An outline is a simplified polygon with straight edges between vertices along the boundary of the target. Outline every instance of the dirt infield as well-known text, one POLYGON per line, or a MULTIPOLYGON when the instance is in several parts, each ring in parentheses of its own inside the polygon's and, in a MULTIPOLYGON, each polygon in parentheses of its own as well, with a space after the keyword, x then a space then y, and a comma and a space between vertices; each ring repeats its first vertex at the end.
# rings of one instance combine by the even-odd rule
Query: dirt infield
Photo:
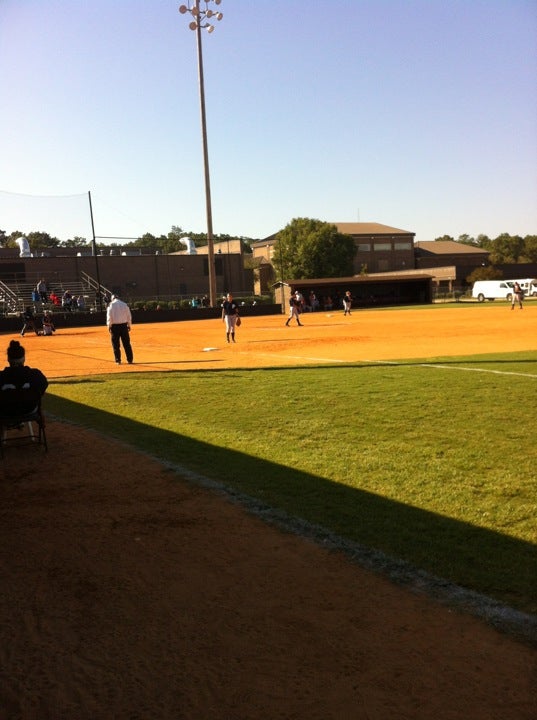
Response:
MULTIPOLYGON (((181 481, 174 472, 153 460, 91 432, 50 421, 48 457, 31 447, 23 454, 8 452, 2 463, 0 553, 0 719, 5 720, 269 720, 280 719, 427 720, 520 720, 534 718, 537 705, 537 659, 535 650, 491 628, 478 619, 451 610, 426 597, 401 588, 304 539, 278 531, 217 494, 181 481)), ((24 337, 28 364, 42 368, 49 377, 177 369, 249 367, 408 358, 537 349, 537 304, 511 313, 505 305, 390 312, 358 312, 345 319, 341 313, 304 315, 304 327, 285 327, 282 317, 245 318, 234 345, 227 345, 220 320, 133 327, 134 366, 114 364, 106 328, 60 329, 55 337, 24 337)))
POLYGON ((135 366, 115 365, 106 328, 60 328, 54 337, 24 336, 29 364, 42 368, 49 378, 111 372, 127 372, 297 365, 363 361, 382 361, 395 359, 537 350, 537 302, 527 303, 523 311, 511 311, 507 304, 459 306, 391 311, 356 311, 348 318, 342 312, 305 314, 302 328, 294 324, 286 328, 283 316, 245 317, 237 333, 237 344, 227 345, 222 320, 212 320, 149 324, 134 324, 131 335, 135 356, 135 366))

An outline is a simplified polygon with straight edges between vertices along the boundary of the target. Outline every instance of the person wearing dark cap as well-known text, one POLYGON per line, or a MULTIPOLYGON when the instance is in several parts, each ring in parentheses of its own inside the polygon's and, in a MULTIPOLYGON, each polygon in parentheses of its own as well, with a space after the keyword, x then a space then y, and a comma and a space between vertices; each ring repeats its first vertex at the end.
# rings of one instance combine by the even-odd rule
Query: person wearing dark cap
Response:
POLYGON ((239 309, 231 293, 227 293, 226 297, 222 304, 222 321, 225 322, 226 332, 226 340, 228 344, 230 341, 230 336, 233 343, 235 343, 235 329, 238 324, 239 316, 239 309))
POLYGON ((42 320, 42 335, 47 336, 51 335, 55 332, 55 328, 52 315, 48 310, 44 312, 42 320))
POLYGON ((523 304, 524 294, 521 286, 518 281, 515 281, 513 287, 512 296, 512 300, 511 309, 514 309, 516 303, 518 303, 520 309, 523 309, 523 304))
POLYGON ((132 364, 133 360, 133 352, 130 340, 130 332, 132 321, 132 316, 129 306, 115 295, 112 295, 110 304, 107 309, 107 324, 111 338, 115 361, 117 364, 121 364, 121 354, 120 341, 123 347, 128 364, 132 364))
POLYGON ((302 324, 299 319, 300 307, 299 295, 298 290, 295 294, 292 290, 289 299, 289 315, 285 325, 288 326, 293 317, 296 319, 298 325, 301 326, 302 324))
POLYGON ((48 387, 48 381, 44 374, 39 370, 25 365, 25 351, 22 345, 16 340, 12 340, 9 345, 7 351, 7 357, 9 365, 0 372, 0 392, 9 389, 19 389, 32 388, 43 395, 48 387))
POLYGON ((31 306, 27 306, 25 310, 22 315, 24 323, 23 327, 21 331, 20 335, 23 336, 27 330, 33 330, 37 336, 39 334, 38 330, 36 326, 36 320, 31 306))

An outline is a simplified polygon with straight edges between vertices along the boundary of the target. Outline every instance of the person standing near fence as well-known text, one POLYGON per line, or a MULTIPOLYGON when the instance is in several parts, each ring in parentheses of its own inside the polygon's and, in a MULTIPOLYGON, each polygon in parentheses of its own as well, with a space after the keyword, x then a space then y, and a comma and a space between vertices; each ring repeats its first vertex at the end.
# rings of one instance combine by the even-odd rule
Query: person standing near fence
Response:
POLYGON ((132 322, 132 317, 130 309, 128 305, 113 294, 107 309, 107 324, 111 338, 115 361, 117 364, 121 364, 121 352, 120 343, 122 344, 125 353, 126 359, 129 364, 133 364, 133 352, 130 339, 130 333, 132 322))
POLYGON ((350 291, 346 291, 343 299, 344 315, 344 316, 349 315, 351 315, 352 300, 352 296, 350 291))
POLYGON ((36 288, 36 292, 38 293, 40 301, 43 303, 48 303, 48 289, 44 278, 40 278, 42 279, 37 283, 36 288))

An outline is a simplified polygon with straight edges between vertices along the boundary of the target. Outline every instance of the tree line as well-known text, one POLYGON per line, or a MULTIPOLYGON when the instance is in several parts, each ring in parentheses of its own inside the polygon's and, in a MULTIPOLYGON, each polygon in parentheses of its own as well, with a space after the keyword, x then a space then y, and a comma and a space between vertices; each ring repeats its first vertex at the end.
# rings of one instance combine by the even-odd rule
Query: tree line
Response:
POLYGON ((435 238, 435 241, 443 241, 448 240, 457 242, 486 250, 490 253, 489 257, 489 261, 492 265, 520 263, 537 263, 537 235, 527 235, 523 237, 519 235, 511 235, 507 233, 503 233, 491 240, 487 235, 481 234, 474 238, 466 234, 461 235, 456 239, 447 235, 441 237, 435 238))
MULTIPOLYGON (((283 272, 285 277, 303 278, 342 277, 353 274, 353 261, 355 253, 355 245, 352 237, 339 232, 333 224, 310 218, 295 218, 277 234, 273 250, 273 264, 283 272)), ((520 236, 503 233, 492 239, 482 233, 476 237, 464 234, 455 239, 448 235, 437 237, 435 241, 452 241, 488 250, 490 266, 518 263, 537 263, 537 235, 520 236)), ((136 239, 125 243, 96 243, 98 249, 115 248, 123 250, 135 249, 166 254, 187 249, 181 238, 190 237, 196 246, 207 245, 206 233, 187 232, 175 224, 167 235, 156 236, 148 232, 136 239)), ((32 252, 38 254, 52 248, 91 248, 92 242, 77 236, 63 242, 43 231, 26 233, 15 231, 8 235, 0 230, 0 247, 17 247, 17 239, 22 236, 27 238, 32 252)), ((235 239, 233 235, 220 234, 213 237, 218 242, 235 239)), ((253 239, 241 238, 247 251, 253 239)))
MULTIPOLYGON (((107 243, 96 241, 97 249, 108 249, 115 248, 123 250, 133 249, 144 250, 153 252, 158 251, 163 254, 187 250, 187 245, 182 242, 182 238, 188 237, 192 239, 197 248, 207 244, 207 233, 195 233, 183 231, 179 226, 172 226, 171 231, 166 235, 156 236, 148 232, 136 239, 122 243, 115 242, 107 243)), ((62 241, 46 232, 40 231, 34 231, 27 233, 17 230, 8 234, 0 230, 0 248, 18 248, 17 241, 20 237, 26 237, 32 253, 38 254, 53 248, 68 248, 91 249, 92 241, 80 236, 76 236, 70 239, 62 241)), ((235 239, 232 235, 220 234, 214 236, 214 241, 219 242, 235 239)), ((248 246, 252 240, 247 238, 241 238, 248 246)))

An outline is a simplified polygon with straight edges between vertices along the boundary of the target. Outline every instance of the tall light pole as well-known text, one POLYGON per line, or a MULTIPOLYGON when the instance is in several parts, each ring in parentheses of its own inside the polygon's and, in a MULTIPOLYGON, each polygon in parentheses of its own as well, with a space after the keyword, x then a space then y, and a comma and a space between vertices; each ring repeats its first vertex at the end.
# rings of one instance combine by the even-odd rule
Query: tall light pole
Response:
POLYGON ((207 136, 205 101, 201 29, 206 29, 210 34, 214 29, 214 25, 207 21, 214 19, 220 21, 224 15, 220 12, 216 12, 209 8, 211 2, 218 6, 222 0, 189 0, 186 5, 179 6, 179 13, 184 14, 189 13, 193 18, 189 25, 190 30, 196 31, 197 41, 199 87, 202 137, 205 181, 208 255, 209 299, 211 307, 216 307, 216 282, 213 235, 209 164, 207 136), (201 3, 205 5, 204 9, 200 8, 201 3))
POLYGON ((91 193, 92 192, 88 191, 88 195, 90 215, 92 230, 92 251, 95 260, 96 278, 98 286, 97 295, 98 304, 98 308, 101 312, 103 310, 102 301, 102 291, 100 279, 98 257, 94 224, 93 212, 92 207, 91 193))

